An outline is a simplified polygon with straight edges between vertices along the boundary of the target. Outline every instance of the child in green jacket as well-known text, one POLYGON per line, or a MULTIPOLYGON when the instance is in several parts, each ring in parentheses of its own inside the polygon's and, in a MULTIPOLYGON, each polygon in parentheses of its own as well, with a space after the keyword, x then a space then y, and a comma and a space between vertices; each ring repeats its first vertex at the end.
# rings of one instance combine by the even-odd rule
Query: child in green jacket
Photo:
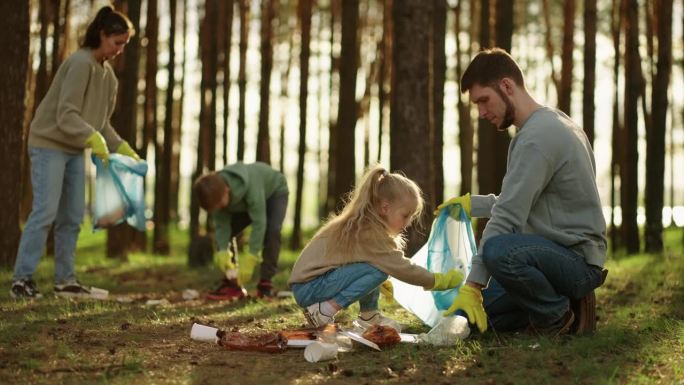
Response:
POLYGON ((257 285, 257 293, 259 297, 271 296, 273 287, 271 281, 272 277, 276 273, 281 241, 281 232, 287 206, 289 193, 286 180, 283 174, 262 162, 247 164, 240 162, 227 166, 219 171, 203 175, 196 180, 193 187, 201 207, 211 214, 215 223, 216 262, 226 273, 219 287, 207 295, 207 299, 220 300, 227 300, 244 297, 245 293, 243 286, 251 280, 255 266, 261 259, 260 279, 257 285), (236 259, 230 247, 232 239, 251 223, 252 229, 248 244, 248 250, 236 259))

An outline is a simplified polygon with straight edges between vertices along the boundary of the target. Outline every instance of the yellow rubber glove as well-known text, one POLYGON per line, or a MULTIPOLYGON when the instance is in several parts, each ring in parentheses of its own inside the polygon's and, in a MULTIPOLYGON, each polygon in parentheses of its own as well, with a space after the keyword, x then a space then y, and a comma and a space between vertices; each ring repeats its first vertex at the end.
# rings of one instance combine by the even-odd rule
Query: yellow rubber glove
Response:
MULTIPOLYGON (((471 200, 470 193, 458 197, 452 198, 444 202, 437 207, 433 214, 436 215, 442 209, 449 206, 458 204, 463 208, 468 216, 471 217, 471 200)), ((452 212, 449 214, 457 219, 458 212, 452 212)))
POLYGON ((109 159, 109 152, 104 138, 99 132, 95 131, 85 140, 85 145, 91 148, 94 155, 101 159, 105 166, 109 165, 108 164, 109 159))
POLYGON ((233 262, 233 254, 230 250, 215 252, 213 260, 216 267, 222 271, 233 270, 235 269, 235 265, 233 262))
POLYGON ((124 141, 117 147, 116 153, 128 156, 136 160, 136 161, 140 161, 141 159, 137 153, 131 148, 128 142, 124 141))
POLYGON ((480 289, 465 284, 459 291, 459 293, 450 307, 442 314, 445 316, 451 315, 456 311, 460 309, 465 311, 470 322, 476 324, 481 333, 487 330, 487 316, 483 306, 483 298, 480 289))
POLYGON ((393 290, 393 286, 391 282, 392 281, 386 280, 379 286, 381 295, 385 298, 385 300, 389 302, 393 302, 394 301, 393 290))
POLYGON ((446 290, 451 289, 456 287, 462 283, 464 277, 462 272, 458 270, 452 269, 445 273, 434 273, 435 283, 431 290, 446 290))
POLYGON ((241 255, 239 255, 238 262, 238 279, 241 285, 245 285, 251 281, 256 266, 259 262, 259 258, 255 255, 251 253, 244 253, 241 255))

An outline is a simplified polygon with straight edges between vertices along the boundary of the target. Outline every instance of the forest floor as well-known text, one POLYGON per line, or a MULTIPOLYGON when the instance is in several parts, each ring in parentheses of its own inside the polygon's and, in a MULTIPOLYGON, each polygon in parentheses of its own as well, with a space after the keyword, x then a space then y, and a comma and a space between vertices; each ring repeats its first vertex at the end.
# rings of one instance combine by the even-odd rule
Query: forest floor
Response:
MULTIPOLYGON (((598 331, 591 337, 546 338, 519 334, 493 334, 475 335, 454 346, 441 348, 404 343, 379 353, 362 347, 339 355, 335 361, 307 363, 301 349, 292 349, 280 354, 228 351, 216 345, 190 340, 190 328, 194 322, 245 332, 274 331, 304 327, 302 313, 291 298, 268 300, 246 299, 230 303, 201 300, 183 300, 181 294, 184 289, 209 290, 218 280, 218 273, 210 268, 188 269, 185 260, 186 237, 180 232, 174 234, 173 255, 165 257, 136 253, 125 263, 104 259, 104 233, 92 233, 84 227, 78 250, 78 275, 82 282, 110 290, 110 301, 57 299, 51 293, 53 266, 51 258, 44 258, 35 277, 45 297, 34 301, 12 300, 8 294, 11 271, 0 270, 0 371, 0 384, 354 384, 666 384, 684 384, 684 258, 681 229, 667 231, 666 252, 657 255, 611 256, 607 266, 611 272, 604 286, 598 290, 598 331), (165 299, 169 302, 148 306, 147 301, 165 299)), ((406 332, 419 333, 428 331, 417 319, 396 305, 381 302, 383 311, 406 325, 406 332)), ((277 288, 285 289, 285 281, 297 254, 285 250, 281 256, 281 271, 275 279, 277 288)), ((348 324, 356 315, 357 308, 351 307, 344 318, 348 324)))

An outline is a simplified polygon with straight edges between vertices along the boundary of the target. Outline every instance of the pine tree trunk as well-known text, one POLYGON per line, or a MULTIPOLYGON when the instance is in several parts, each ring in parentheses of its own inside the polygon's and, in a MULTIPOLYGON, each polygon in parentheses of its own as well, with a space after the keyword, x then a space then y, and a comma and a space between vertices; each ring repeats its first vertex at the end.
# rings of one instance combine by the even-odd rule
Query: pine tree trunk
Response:
POLYGON ((155 195, 155 211, 153 248, 154 254, 168 255, 170 251, 169 233, 172 159, 173 146, 175 141, 173 133, 174 117, 174 91, 176 83, 175 76, 175 45, 177 4, 175 0, 169 0, 169 38, 168 47, 167 82, 163 139, 161 158, 156 162, 160 167, 156 168, 155 195))
POLYGON ((300 20, 301 29, 300 74, 299 105, 300 111, 299 143, 298 148, 298 163, 296 181, 296 192, 293 227, 290 246, 293 251, 301 248, 301 229, 302 205, 304 174, 304 168, 306 152, 307 108, 309 65, 312 10, 313 5, 311 0, 301 0, 298 4, 298 12, 300 20))
POLYGON ((433 106, 434 128, 433 147, 434 161, 433 165, 434 171, 433 204, 441 203, 444 199, 444 171, 443 166, 444 136, 444 88, 446 77, 446 53, 445 49, 446 35, 447 11, 447 4, 446 0, 434 0, 434 20, 432 24, 434 41, 432 46, 433 66, 433 106))
POLYGON ((378 103, 379 107, 378 122, 378 151, 377 162, 382 163, 383 138, 386 131, 385 116, 389 99, 391 76, 393 30, 392 15, 393 0, 383 0, 383 27, 382 46, 378 53, 381 55, 380 72, 378 76, 378 103))
POLYGON ((583 128, 592 146, 594 142, 595 108, 595 98, 596 56, 597 13, 596 0, 585 0, 584 3, 584 67, 583 90, 583 128))
MULTIPOLYGON (((205 95, 210 92, 212 81, 215 81, 215 68, 212 68, 212 57, 211 42, 214 38, 212 26, 214 23, 216 12, 215 5, 217 0, 207 0, 205 4, 205 12, 204 17, 200 23, 199 35, 200 49, 200 57, 202 72, 200 87, 200 95, 205 95)), ((198 137, 195 169, 193 173, 191 183, 195 181, 199 176, 203 174, 208 163, 207 157, 209 144, 209 134, 212 116, 210 110, 212 102, 204 98, 200 98, 200 108, 198 137)), ((200 235, 199 211, 200 210, 198 201, 193 189, 191 193, 190 218, 190 223, 191 251, 192 249, 192 244, 200 235)), ((193 255, 189 255, 189 265, 199 265, 193 259, 193 255)))
POLYGON ((147 7, 145 34, 147 40, 145 78, 145 94, 143 126, 143 141, 141 154, 142 158, 147 158, 147 154, 150 143, 154 143, 158 124, 156 115, 157 107, 157 96, 156 75, 158 68, 157 48, 158 46, 158 25, 159 21, 158 14, 158 5, 157 0, 148 0, 147 7))
MULTIPOLYGON (((136 33, 129 41, 123 53, 116 58, 114 68, 119 80, 119 86, 116 107, 111 119, 113 126, 121 138, 129 143, 132 148, 136 149, 137 123, 137 94, 140 38, 136 33)), ((144 233, 142 235, 142 239, 135 234, 135 230, 125 222, 107 230, 107 257, 116 259, 127 260, 129 250, 144 250, 146 245, 144 233)), ((124 11, 128 16, 137 32, 139 28, 141 0, 132 0, 127 2, 128 8, 124 11)))
POLYGON ((331 66, 329 86, 330 91, 330 104, 329 108, 330 112, 328 157, 327 190, 327 199, 326 206, 327 212, 334 212, 341 208, 337 206, 336 186, 337 152, 338 119, 337 112, 334 108, 334 98, 333 91, 335 89, 335 72, 339 70, 339 56, 336 56, 335 44, 336 42, 336 27, 339 19, 338 15, 341 14, 341 0, 331 0, 330 5, 330 13, 331 17, 330 28, 331 66))
MULTIPOLYGON (((458 116, 459 136, 461 183, 460 196, 472 191, 473 154, 474 150, 472 121, 470 117, 470 108, 468 104, 463 101, 463 97, 459 89, 457 92, 457 108, 458 116)), ((455 72, 455 78, 458 80, 459 87, 462 74, 462 65, 461 58, 463 53, 461 49, 460 39, 461 25, 462 2, 459 2, 455 8, 456 63, 455 72)))
MULTIPOLYGON (((478 190, 479 194, 499 194, 506 169, 508 148, 510 141, 510 137, 507 131, 500 131, 486 119, 478 119, 478 149, 477 168, 478 190)), ((496 0, 495 35, 495 45, 510 53, 513 28, 513 2, 505 0, 496 0)), ((491 27, 488 23, 490 19, 490 3, 486 1, 482 3, 480 18, 481 22, 480 33, 480 44, 482 48, 488 48, 487 44, 491 43, 490 31, 491 27)), ((483 219, 478 220, 477 232, 479 239, 487 221, 483 219)))
POLYGON ((393 9, 394 31, 393 61, 394 79, 392 90, 392 104, 390 120, 390 166, 393 171, 400 171, 418 184, 423 191, 426 207, 422 215, 408 231, 407 255, 412 255, 426 240, 432 214, 429 208, 434 207, 434 161, 433 146, 435 133, 434 120, 434 61, 430 53, 434 48, 434 38, 432 28, 435 16, 434 1, 406 0, 396 2, 393 9))
POLYGON ((249 0, 239 0, 240 21, 239 64, 240 62, 238 77, 239 97, 237 151, 237 161, 244 161, 245 145, 245 130, 246 88, 247 82, 246 55, 248 46, 249 18, 249 0))
POLYGON ((261 73, 260 96, 260 106, 257 141, 256 156, 255 160, 271 164, 270 147, 269 119, 270 115, 270 85, 273 62, 273 49, 272 45, 273 33, 273 20, 275 11, 274 6, 274 0, 262 0, 261 15, 261 73))
POLYGON ((637 224, 638 186, 638 103, 642 85, 639 50, 638 4, 636 0, 626 0, 625 40, 625 65, 624 74, 625 78, 624 105, 624 129, 621 137, 623 141, 621 145, 624 149, 624 158, 621 164, 621 198, 623 237, 628 253, 638 253, 640 249, 639 230, 637 224))
POLYGON ((560 86, 558 90, 558 108, 562 111, 569 115, 571 114, 571 100, 573 77, 573 71, 574 29, 574 21, 576 10, 575 0, 566 0, 564 3, 564 15, 563 36, 561 70, 560 86))
POLYGON ((182 46, 182 57, 180 86, 180 98, 178 102, 178 107, 177 122, 174 128, 174 135, 175 142, 172 158, 171 189, 170 204, 170 214, 171 222, 179 220, 179 191, 181 175, 180 176, 181 146, 181 140, 183 129, 184 103, 185 99, 186 54, 187 50, 187 11, 188 7, 187 0, 183 0, 183 8, 182 35, 183 39, 182 46))
MULTIPOLYGON (((287 62, 284 71, 281 75, 281 80, 280 101, 282 114, 281 116, 279 128, 279 170, 285 174, 285 131, 288 112, 287 106, 289 101, 289 96, 288 88, 293 58, 293 54, 287 54, 287 62)), ((292 52, 294 45, 293 36, 294 38, 294 33, 288 33, 289 36, 288 41, 289 52, 292 52)), ((288 23, 283 23, 283 26, 286 31, 289 31, 289 27, 288 23)))
POLYGON ((0 161, 3 166, 0 172, 0 178, 3 182, 3 186, 0 190, 0 199, 3 214, 0 218, 0 266, 7 268, 13 267, 20 238, 20 209, 22 174, 22 160, 24 155, 21 150, 25 125, 25 101, 27 78, 30 69, 29 64, 30 12, 28 2, 12 1, 2 1, 0 5, 0 14, 12 16, 6 18, 4 24, 5 29, 0 36, 0 46, 4 47, 5 61, 6 66, 0 79, 0 134, 3 138, 0 144, 0 161))
POLYGON ((359 44, 358 40, 359 0, 344 0, 342 4, 342 41, 340 57, 341 59, 339 71, 340 75, 340 91, 337 118, 336 160, 334 194, 337 207, 341 204, 345 194, 351 189, 355 181, 355 132, 357 120, 356 89, 359 44))
POLYGON ((646 211, 645 246, 645 252, 659 252, 663 251, 662 224, 662 212, 664 204, 664 179, 665 157, 665 143, 668 103, 668 94, 672 61, 672 22, 673 0, 657 0, 655 5, 657 24, 657 41, 658 45, 657 52, 658 58, 656 67, 657 71, 653 81, 651 102, 652 124, 650 133, 647 137, 646 168, 646 189, 645 193, 646 211))
POLYGON ((620 55, 621 57, 620 45, 623 15, 623 0, 612 0, 613 4, 611 12, 611 33, 613 42, 614 56, 613 72, 614 86, 614 92, 612 122, 611 146, 612 150, 611 158, 610 179, 610 205, 611 209, 610 220, 610 231, 611 251, 615 252, 619 245, 624 244, 622 238, 618 237, 619 233, 615 219, 616 197, 617 193, 615 183, 616 179, 621 168, 622 154, 622 149, 618 144, 618 138, 622 131, 622 126, 620 120, 619 86, 620 64, 620 55))
POLYGON ((228 144, 229 122, 229 116, 230 104, 229 104, 231 81, 230 64, 232 48, 232 29, 234 13, 234 0, 227 0, 221 3, 221 7, 226 8, 222 12, 224 37, 222 46, 218 48, 224 52, 223 59, 223 120, 223 164, 228 165, 228 144))

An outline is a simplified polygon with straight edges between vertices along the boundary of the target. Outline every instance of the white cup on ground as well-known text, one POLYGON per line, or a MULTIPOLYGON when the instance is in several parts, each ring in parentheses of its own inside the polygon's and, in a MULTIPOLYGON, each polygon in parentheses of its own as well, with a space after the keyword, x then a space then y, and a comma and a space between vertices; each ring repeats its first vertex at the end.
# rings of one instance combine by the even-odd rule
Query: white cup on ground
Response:
POLYGON ((194 323, 191 330, 191 336, 190 334, 191 339, 198 341, 207 342, 217 343, 218 339, 217 335, 218 329, 216 328, 198 324, 194 323))
POLYGON ((333 344, 317 341, 310 344, 306 347, 304 351, 304 355, 305 359, 309 362, 316 362, 330 360, 337 358, 338 346, 337 344, 333 344))

